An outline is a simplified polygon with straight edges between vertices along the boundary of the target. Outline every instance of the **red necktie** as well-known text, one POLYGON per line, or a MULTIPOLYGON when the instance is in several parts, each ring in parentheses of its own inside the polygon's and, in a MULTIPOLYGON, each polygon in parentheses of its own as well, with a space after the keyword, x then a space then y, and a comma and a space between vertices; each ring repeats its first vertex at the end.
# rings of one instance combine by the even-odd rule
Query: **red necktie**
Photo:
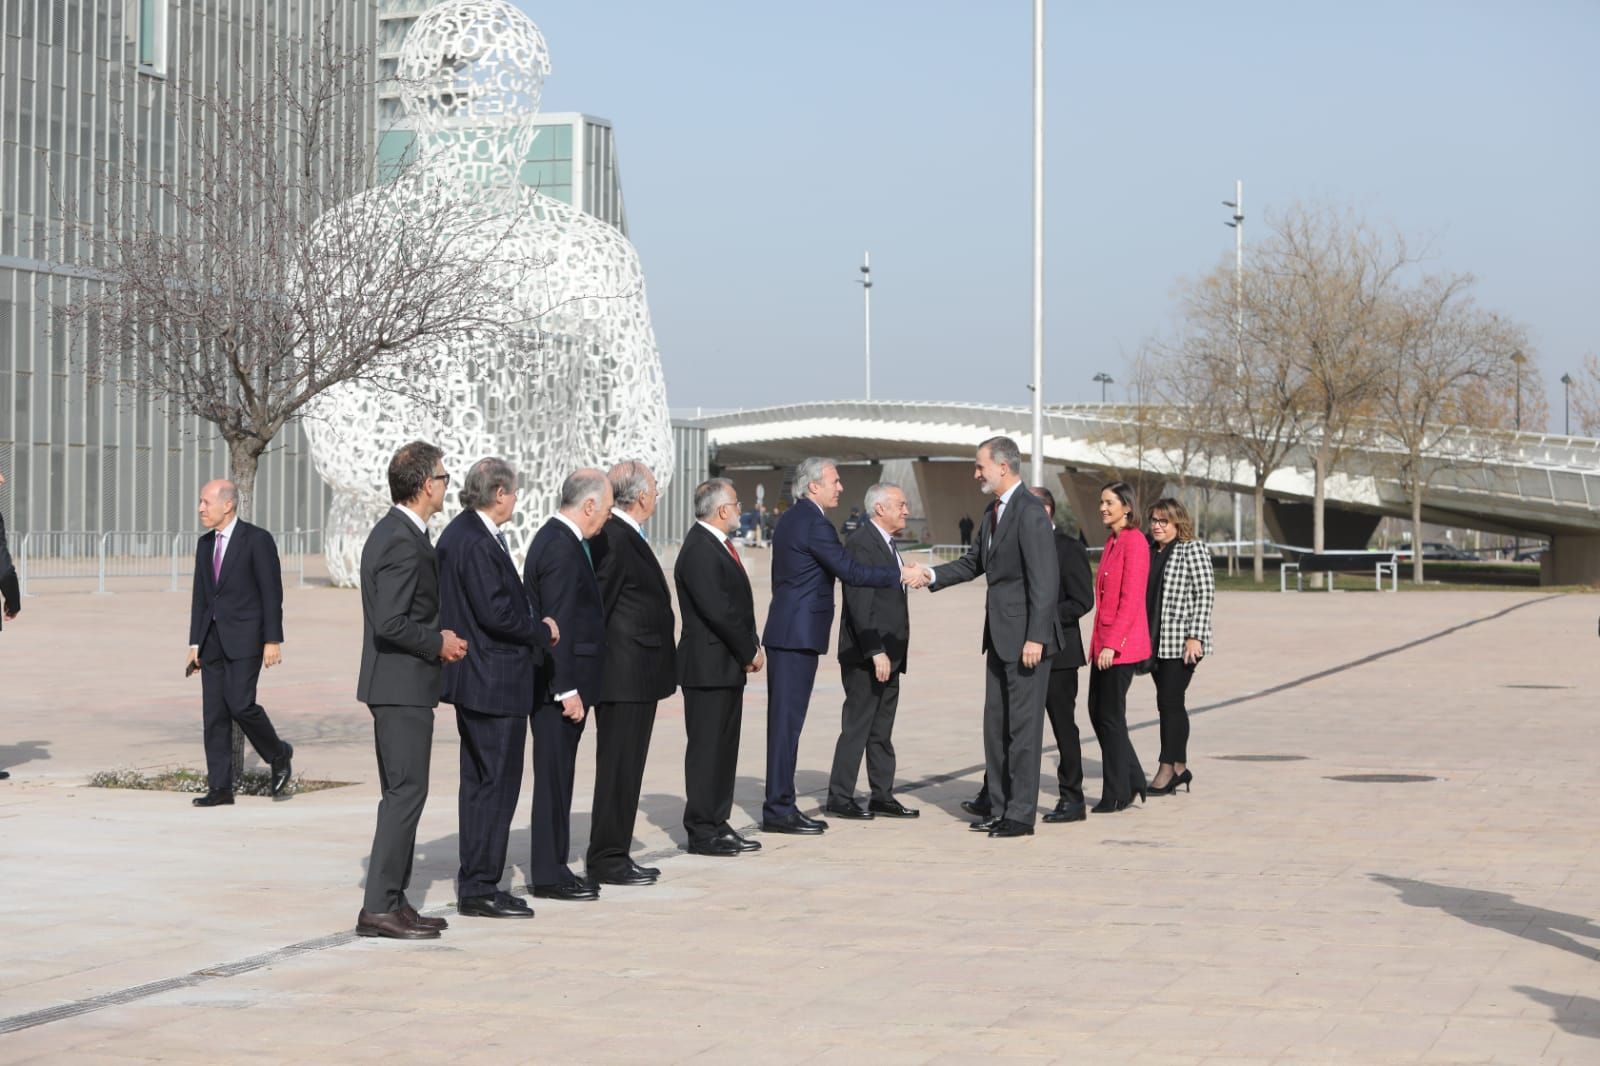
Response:
POLYGON ((743 570, 742 560, 731 539, 725 539, 724 543, 737 565, 743 570))

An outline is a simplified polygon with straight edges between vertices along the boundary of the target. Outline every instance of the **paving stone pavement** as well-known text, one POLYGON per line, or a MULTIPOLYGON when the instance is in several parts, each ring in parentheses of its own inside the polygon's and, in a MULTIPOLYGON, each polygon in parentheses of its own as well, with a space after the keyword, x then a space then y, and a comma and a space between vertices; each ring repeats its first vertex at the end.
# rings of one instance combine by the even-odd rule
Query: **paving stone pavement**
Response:
MULTIPOLYGON (((0 856, 0 1062, 418 1062, 995 1063, 1600 1062, 1599 731, 1595 725, 1600 597, 1531 591, 1221 595, 1216 650, 1192 684, 1194 791, 1013 841, 968 834, 958 805, 981 777, 981 587, 914 597, 913 653, 895 736, 906 803, 924 810, 918 821, 837 822, 822 839, 765 836, 760 854, 721 860, 681 852, 683 714, 677 697, 662 705, 647 774, 637 851, 664 868, 656 888, 607 888, 597 904, 537 902, 531 923, 454 918, 456 735, 449 707, 437 719, 432 795, 420 831, 413 901, 453 920, 441 942, 409 945, 352 938, 376 798, 369 715, 352 697, 360 626, 357 594, 323 587, 288 590, 286 662, 263 678, 262 699, 308 776, 355 782, 351 787, 200 812, 184 796, 84 788, 95 769, 201 763, 198 684, 181 678, 187 596, 132 586, 109 597, 45 590, 0 637, 6 708, 0 719, 0 856), (1334 780, 1355 774, 1419 774, 1433 780, 1389 784, 1334 780)), ((824 792, 841 699, 837 671, 825 660, 802 745, 799 784, 814 805, 824 792)), ((764 754, 764 685, 747 697, 735 820, 758 819, 764 754)), ((1158 749, 1152 685, 1138 679, 1130 703, 1135 745, 1150 772, 1158 749)), ((584 738, 574 820, 575 855, 586 841, 594 742, 584 738)), ((511 885, 525 883, 527 800, 513 828, 511 885)), ((1091 799, 1100 769, 1082 708, 1091 799)), ((1054 754, 1047 754, 1045 804, 1054 802, 1054 754)))

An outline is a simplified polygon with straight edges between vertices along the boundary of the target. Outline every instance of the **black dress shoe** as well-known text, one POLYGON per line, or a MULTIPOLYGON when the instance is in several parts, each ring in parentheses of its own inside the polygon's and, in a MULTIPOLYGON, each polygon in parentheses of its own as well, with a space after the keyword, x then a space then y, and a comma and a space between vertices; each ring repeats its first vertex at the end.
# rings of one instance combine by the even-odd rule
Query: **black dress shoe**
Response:
POLYGON ((661 871, 659 868, 642 866, 630 859, 629 866, 634 872, 648 876, 652 878, 659 878, 661 871))
POLYGON ((441 918, 423 916, 413 907, 408 903, 403 902, 398 909, 410 923, 421 928, 443 930, 448 929, 448 923, 445 919, 441 918))
POLYGON ((9 772, 4 770, 0 770, 0 780, 6 780, 10 778, 9 772))
POLYGON ((292 778, 292 764, 293 746, 287 742, 282 742, 283 751, 279 758, 273 760, 271 764, 271 795, 280 796, 292 778))
POLYGON ((826 813, 847 820, 872 820, 875 816, 872 812, 862 808, 856 801, 852 799, 844 803, 828 803, 824 809, 826 813))
POLYGON ((1062 823, 1082 821, 1086 820, 1087 813, 1084 802, 1072 803, 1064 800, 1059 802, 1053 810, 1044 814, 1042 820, 1048 823, 1062 823))
POLYGON ((637 871, 630 867, 626 867, 590 875, 589 880, 590 884, 606 884, 624 886, 644 886, 656 884, 656 876, 637 871))
POLYGON ((896 800, 891 799, 884 801, 871 801, 868 808, 873 814, 896 818, 915 818, 920 816, 920 810, 908 808, 896 800))
POLYGON ((818 824, 813 820, 809 820, 798 814, 793 814, 780 819, 763 820, 762 827, 764 832, 795 835, 821 835, 825 830, 825 824, 818 824))
POLYGON ((580 881, 575 880, 558 884, 531 886, 534 897, 563 901, 594 901, 599 899, 599 887, 580 881))
POLYGON ((502 905, 509 906, 532 913, 532 908, 524 898, 512 895, 503 891, 497 891, 495 897, 502 905))
POLYGON ((738 849, 743 852, 751 852, 760 850, 762 846, 761 842, 747 838, 730 829, 719 835, 719 839, 725 838, 732 840, 738 849))
POLYGON ((534 914, 531 908, 510 905, 502 901, 497 894, 489 896, 469 897, 458 900, 457 905, 458 912, 464 916, 491 918, 522 919, 532 918, 534 914))
POLYGON ((796 812, 795 817, 799 819, 802 823, 818 827, 822 830, 826 830, 830 825, 826 820, 819 818, 813 818, 803 814, 796 812))
POLYGON ((362 909, 359 913, 355 932, 360 936, 407 940, 440 939, 440 930, 416 925, 407 920, 402 911, 396 910, 388 912, 372 913, 362 909))
POLYGON ((970 824, 970 830, 980 832, 988 832, 996 828, 1004 819, 999 816, 991 816, 970 824))
POLYGON ((209 792, 192 800, 192 805, 196 807, 212 807, 222 805, 231 805, 235 803, 234 795, 230 792, 209 792))
POLYGON ((728 836, 720 836, 709 839, 689 842, 688 847, 689 854, 724 857, 736 856, 742 853, 745 849, 738 843, 728 836))
POLYGON ((986 819, 992 816, 992 808, 987 801, 968 800, 961 802, 960 806, 964 811, 981 819, 986 819))
POLYGON ((992 838, 1006 838, 1033 835, 1035 831, 1032 825, 1009 819, 1002 818, 987 834, 992 838))

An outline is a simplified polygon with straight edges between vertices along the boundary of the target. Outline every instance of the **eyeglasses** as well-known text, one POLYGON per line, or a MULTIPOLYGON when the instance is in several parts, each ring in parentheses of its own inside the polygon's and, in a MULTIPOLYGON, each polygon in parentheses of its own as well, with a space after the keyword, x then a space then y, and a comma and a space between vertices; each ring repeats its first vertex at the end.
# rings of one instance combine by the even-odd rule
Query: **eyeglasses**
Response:
POLYGON ((435 475, 431 475, 428 480, 433 481, 441 481, 447 486, 451 480, 451 476, 448 472, 443 474, 435 475))
POLYGON ((1166 518, 1152 517, 1148 520, 1151 527, 1160 526, 1165 527, 1171 525, 1171 520, 1166 518))

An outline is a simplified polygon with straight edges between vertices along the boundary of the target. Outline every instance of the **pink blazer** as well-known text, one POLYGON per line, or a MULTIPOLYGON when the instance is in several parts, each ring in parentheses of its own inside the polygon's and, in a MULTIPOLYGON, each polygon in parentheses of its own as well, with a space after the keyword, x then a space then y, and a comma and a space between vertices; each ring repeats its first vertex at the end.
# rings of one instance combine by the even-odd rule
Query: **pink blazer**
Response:
POLYGON ((1090 648, 1092 662, 1105 647, 1114 649, 1116 666, 1140 663, 1152 655, 1146 609, 1146 594, 1150 563, 1149 542, 1138 530, 1124 530, 1108 538, 1096 577, 1096 609, 1090 648))

